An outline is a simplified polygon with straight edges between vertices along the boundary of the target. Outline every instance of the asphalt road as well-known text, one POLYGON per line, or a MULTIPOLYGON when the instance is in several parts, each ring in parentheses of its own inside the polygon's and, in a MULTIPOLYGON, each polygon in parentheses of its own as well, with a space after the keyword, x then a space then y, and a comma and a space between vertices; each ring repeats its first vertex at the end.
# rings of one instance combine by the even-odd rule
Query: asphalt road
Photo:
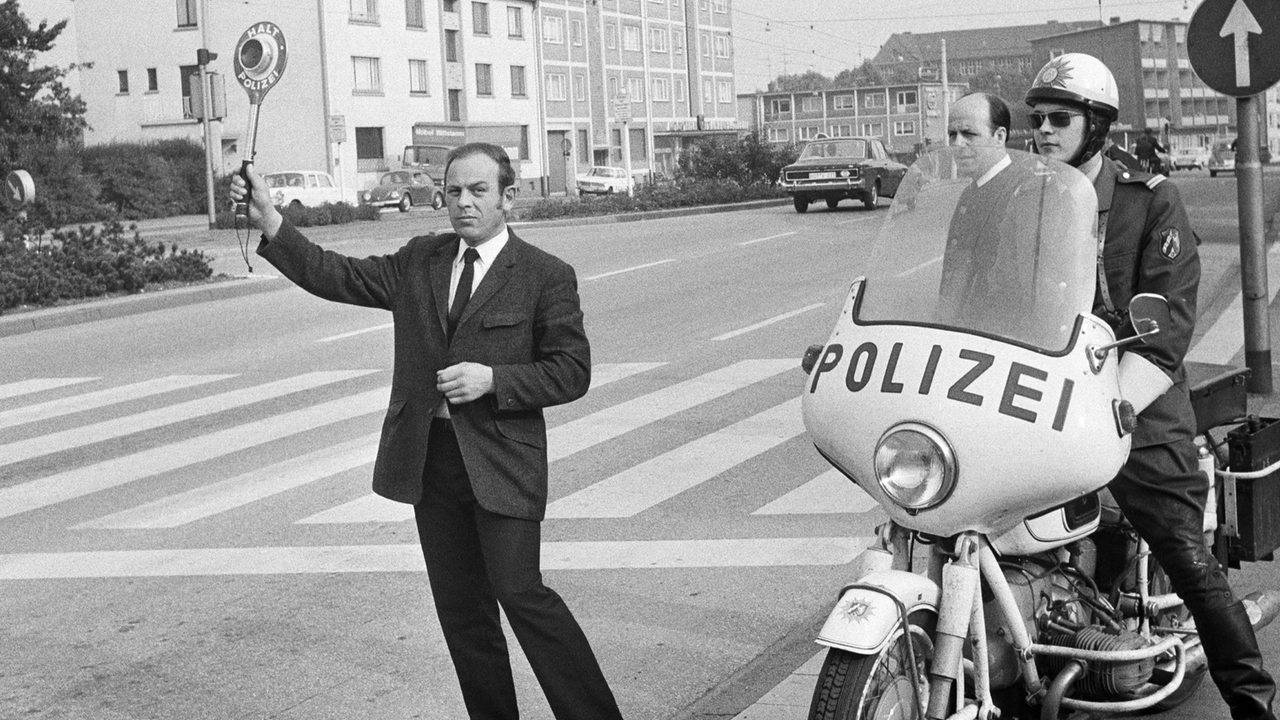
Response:
MULTIPOLYGON (((391 338, 385 313, 324 303, 278 280, 261 292, 0 338, 0 614, 0 718, 453 718, 465 716, 429 600, 409 508, 369 497, 368 476, 389 382, 391 338)), ((594 389, 581 401, 551 410, 552 502, 544 529, 548 583, 564 595, 591 637, 627 718, 729 717, 753 703, 814 652, 808 637, 881 514, 816 456, 798 424, 799 358, 807 344, 824 341, 881 216, 848 204, 798 215, 787 206, 623 224, 517 228, 523 237, 570 261, 578 271, 595 367, 594 389)), ((1205 245, 1201 339, 1229 318, 1237 258, 1226 206, 1234 202, 1234 179, 1178 174, 1205 245)), ((314 230, 312 238, 354 256, 392 251, 406 236, 446 225, 442 213, 416 211, 372 224, 314 230)), ((171 237, 216 253, 219 271, 241 271, 230 233, 178 230, 171 237)), ((551 717, 526 665, 516 664, 524 717, 551 717)), ((1239 573, 1241 589, 1278 583, 1269 563, 1239 573)), ((1208 689, 1171 718, 1203 717, 1218 702, 1208 689)), ((1280 668, 1280 648, 1264 633, 1270 665, 1280 668)))

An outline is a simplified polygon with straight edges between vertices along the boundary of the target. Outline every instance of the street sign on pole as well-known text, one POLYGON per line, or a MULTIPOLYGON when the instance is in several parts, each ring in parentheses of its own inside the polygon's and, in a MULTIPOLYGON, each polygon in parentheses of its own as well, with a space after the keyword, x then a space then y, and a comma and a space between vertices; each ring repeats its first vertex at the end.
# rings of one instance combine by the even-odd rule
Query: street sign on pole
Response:
POLYGON ((332 114, 328 116, 328 127, 329 141, 332 143, 342 143, 346 141, 346 133, 345 116, 338 114, 332 114))
POLYGON ((622 93, 614 98, 613 105, 613 114, 616 121, 627 122, 632 119, 632 112, 631 103, 627 93, 622 93))
POLYGON ((1187 31, 1187 54, 1197 75, 1211 88, 1224 94, 1240 97, 1256 95, 1280 80, 1280 4, 1272 0, 1205 0, 1194 12, 1187 31))

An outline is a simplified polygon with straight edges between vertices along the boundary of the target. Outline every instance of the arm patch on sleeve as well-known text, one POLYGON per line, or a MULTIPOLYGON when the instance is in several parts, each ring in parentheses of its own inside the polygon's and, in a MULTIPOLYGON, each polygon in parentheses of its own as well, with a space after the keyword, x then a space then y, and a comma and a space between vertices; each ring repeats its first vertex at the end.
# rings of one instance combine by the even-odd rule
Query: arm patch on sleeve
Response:
POLYGON ((1175 260, 1179 255, 1181 248, 1180 234, 1178 228, 1168 228, 1160 232, 1160 251, 1163 256, 1169 260, 1175 260))

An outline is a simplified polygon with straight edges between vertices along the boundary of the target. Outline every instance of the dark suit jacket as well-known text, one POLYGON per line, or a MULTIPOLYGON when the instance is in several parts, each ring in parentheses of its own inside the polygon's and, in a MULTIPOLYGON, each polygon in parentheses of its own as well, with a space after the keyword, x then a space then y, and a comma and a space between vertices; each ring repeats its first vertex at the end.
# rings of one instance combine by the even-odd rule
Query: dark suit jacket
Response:
POLYGON ((391 395, 374 469, 373 490, 392 500, 416 504, 422 496, 429 427, 442 395, 435 387, 437 371, 462 361, 476 362, 493 367, 494 392, 473 402, 449 406, 455 432, 477 502, 491 512, 524 519, 542 520, 546 508, 548 464, 543 408, 580 398, 589 389, 590 350, 583 326, 575 273, 567 263, 519 239, 514 233, 474 291, 461 316, 451 344, 445 339, 451 266, 460 241, 456 234, 414 237, 394 254, 357 259, 321 249, 286 222, 273 240, 261 242, 257 252, 301 288, 328 300, 391 310, 394 322, 395 350, 391 395))

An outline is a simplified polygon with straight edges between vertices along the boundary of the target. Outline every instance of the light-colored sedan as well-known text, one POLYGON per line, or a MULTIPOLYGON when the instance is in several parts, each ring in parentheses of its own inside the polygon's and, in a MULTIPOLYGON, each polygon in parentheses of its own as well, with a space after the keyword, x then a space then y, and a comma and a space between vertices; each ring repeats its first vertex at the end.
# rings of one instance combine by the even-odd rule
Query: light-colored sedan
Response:
POLYGON ((628 194, 634 191, 635 186, 633 178, 629 177, 623 168, 604 166, 595 166, 586 174, 578 177, 578 188, 581 194, 628 194))
POLYGON ((396 207, 402 212, 406 212, 415 205, 428 205, 433 209, 440 209, 445 203, 444 194, 425 171, 401 170, 386 173, 380 177, 378 185, 361 193, 361 199, 364 204, 380 207, 396 207))
POLYGON ((1207 166, 1209 159, 1209 150, 1202 146, 1175 148, 1171 155, 1171 165, 1174 170, 1187 169, 1201 169, 1207 166))

